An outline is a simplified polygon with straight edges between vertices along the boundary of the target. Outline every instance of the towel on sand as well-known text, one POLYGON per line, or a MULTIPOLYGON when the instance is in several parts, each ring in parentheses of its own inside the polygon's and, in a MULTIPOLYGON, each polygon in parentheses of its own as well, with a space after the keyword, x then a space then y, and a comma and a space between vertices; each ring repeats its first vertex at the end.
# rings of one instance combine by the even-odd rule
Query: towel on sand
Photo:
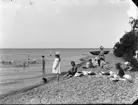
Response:
POLYGON ((96 75, 94 72, 90 71, 81 71, 83 72, 78 72, 73 76, 75 77, 79 77, 85 75, 96 75))
POLYGON ((133 81, 132 76, 128 75, 130 74, 125 74, 122 79, 121 77, 120 77, 116 74, 112 75, 114 76, 110 76, 110 79, 114 81, 115 80, 123 80, 124 81, 129 80, 127 81, 132 82, 133 81))

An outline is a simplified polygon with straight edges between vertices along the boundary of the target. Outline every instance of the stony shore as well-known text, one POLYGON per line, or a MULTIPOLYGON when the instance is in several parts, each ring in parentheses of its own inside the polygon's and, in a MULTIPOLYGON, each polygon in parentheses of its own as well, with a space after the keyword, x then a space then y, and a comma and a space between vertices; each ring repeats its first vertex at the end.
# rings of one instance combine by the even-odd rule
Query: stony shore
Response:
MULTIPOLYGON (((0 104, 73 104, 71 103, 78 104, 102 103, 123 104, 132 104, 138 97, 138 88, 137 90, 138 84, 138 72, 126 72, 129 74, 133 77, 133 81, 132 83, 128 81, 122 81, 114 82, 110 80, 107 76, 101 76, 97 75, 89 76, 78 77, 74 77, 67 79, 63 79, 61 75, 60 81, 59 83, 56 81, 51 82, 31 89, 27 91, 19 92, 17 92, 14 94, 7 95, 6 97, 0 98, 0 104)), ((86 69, 89 70, 96 72, 100 71, 98 68, 94 69, 86 69)), ((80 66, 79 71, 83 70, 81 65, 81 68, 80 66)))

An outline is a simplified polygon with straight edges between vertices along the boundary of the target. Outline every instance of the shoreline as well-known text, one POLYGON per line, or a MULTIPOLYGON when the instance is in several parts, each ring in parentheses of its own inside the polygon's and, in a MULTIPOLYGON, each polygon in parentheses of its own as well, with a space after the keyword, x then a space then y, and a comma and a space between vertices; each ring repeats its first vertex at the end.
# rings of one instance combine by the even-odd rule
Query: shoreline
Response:
MULTIPOLYGON (((137 82, 138 78, 135 78, 138 74, 137 72, 129 72, 134 78, 134 83, 131 83, 127 81, 123 81, 115 82, 111 81, 108 77, 104 76, 93 76, 73 77, 68 79, 62 80, 59 83, 53 79, 46 84, 41 83, 37 84, 36 85, 23 90, 23 89, 16 91, 18 92, 13 92, 9 94, 6 94, 2 96, 0 94, 0 98, 1 104, 5 104, 9 103, 18 104, 53 104, 57 103, 61 104, 69 104, 74 103, 76 104, 81 103, 79 104, 85 103, 83 104, 92 103, 109 103, 116 104, 120 103, 124 104, 132 104, 138 97, 138 90, 137 88, 138 84, 137 82)), ((82 67, 82 65, 87 61, 80 61, 81 63, 76 64, 79 66, 79 70, 83 70, 82 67)), ((112 60, 119 59, 117 58, 113 59, 112 56, 109 55, 107 59, 111 62, 112 60)), ((95 69, 87 69, 97 72, 101 69, 97 68, 93 68, 95 69)), ((85 57, 85 60, 89 59, 89 57, 85 57)), ((62 74, 61 77, 62 79, 62 74)))
MULTIPOLYGON (((13 90, 10 92, 3 94, 0 95, 0 99, 2 99, 10 95, 14 95, 20 93, 25 92, 38 87, 44 85, 45 85, 42 81, 42 80, 39 81, 41 82, 34 85, 22 88, 17 90, 13 90)), ((82 66, 85 62, 86 61, 83 61, 77 64, 77 66, 78 68, 82 66)), ((52 79, 48 79, 51 78, 52 77, 49 77, 50 78, 47 78, 48 80, 48 83, 46 83, 47 85, 53 81, 52 79)), ((65 73, 66 73, 68 72, 63 72, 59 75, 61 76, 65 73)), ((85 57, 84 56, 84 58, 85 58, 85 57)), ((69 70, 70 70, 70 69, 69 68, 69 70)))

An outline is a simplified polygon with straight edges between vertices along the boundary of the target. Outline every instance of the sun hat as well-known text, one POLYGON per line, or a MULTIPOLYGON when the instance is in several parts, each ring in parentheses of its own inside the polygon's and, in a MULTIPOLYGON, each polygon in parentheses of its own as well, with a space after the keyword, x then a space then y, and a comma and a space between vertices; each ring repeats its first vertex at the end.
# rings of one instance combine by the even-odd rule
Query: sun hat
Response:
POLYGON ((136 50, 135 53, 138 54, 138 50, 136 50))
POLYGON ((55 55, 60 55, 60 53, 58 52, 56 52, 55 55))
POLYGON ((127 65, 131 63, 130 62, 126 62, 123 64, 127 65))

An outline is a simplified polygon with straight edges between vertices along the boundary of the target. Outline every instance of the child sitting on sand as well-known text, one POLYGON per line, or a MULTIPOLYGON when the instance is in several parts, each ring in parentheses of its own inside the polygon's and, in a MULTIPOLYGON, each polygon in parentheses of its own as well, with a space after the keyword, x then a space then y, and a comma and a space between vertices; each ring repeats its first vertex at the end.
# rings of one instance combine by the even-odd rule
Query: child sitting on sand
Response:
POLYGON ((74 61, 71 61, 71 66, 72 66, 71 70, 67 71, 69 72, 63 77, 71 77, 75 75, 77 71, 77 67, 74 61))
POLYGON ((94 67, 92 61, 92 59, 89 59, 86 63, 86 65, 82 68, 87 69, 91 67, 94 67))
POLYGON ((92 58, 92 63, 94 67, 98 66, 98 57, 94 57, 96 58, 92 58))
POLYGON ((125 74, 124 70, 121 68, 122 63, 121 65, 121 63, 117 63, 116 65, 116 69, 118 69, 119 70, 118 75, 120 78, 124 78, 123 77, 125 74))
MULTIPOLYGON (((122 78, 124 75, 125 74, 123 69, 121 67, 121 63, 117 63, 116 65, 116 69, 118 69, 119 70, 118 75, 118 76, 122 78)), ((109 72, 101 72, 100 74, 104 75, 108 75, 113 76, 115 75, 115 73, 111 71, 107 71, 109 72)))

